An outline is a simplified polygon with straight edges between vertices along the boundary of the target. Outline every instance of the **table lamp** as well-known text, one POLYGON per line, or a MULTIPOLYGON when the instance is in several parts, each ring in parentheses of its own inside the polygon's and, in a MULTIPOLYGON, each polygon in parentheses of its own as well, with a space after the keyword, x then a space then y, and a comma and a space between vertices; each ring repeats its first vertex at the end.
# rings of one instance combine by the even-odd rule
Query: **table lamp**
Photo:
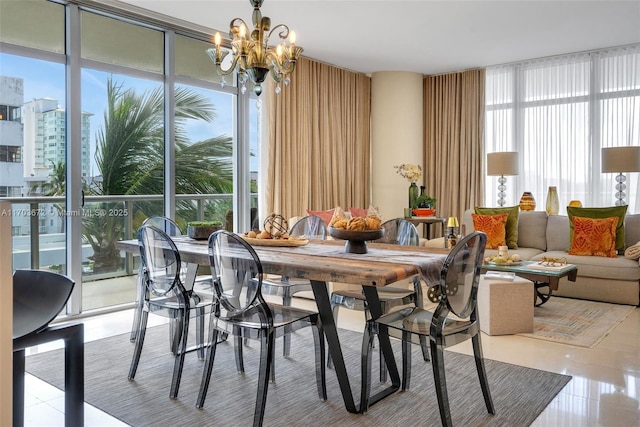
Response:
POLYGON ((518 152, 496 152, 487 154, 487 174, 490 176, 501 176, 498 180, 499 184, 498 189, 498 203, 500 207, 504 206, 506 193, 505 194, 506 186, 505 187, 506 180, 505 175, 508 176, 518 175, 519 171, 518 156, 518 152))
POLYGON ((602 173, 618 173, 616 180, 616 206, 626 205, 625 199, 626 195, 625 193, 626 185, 625 186, 626 177, 622 172, 640 172, 640 146, 626 146, 624 147, 611 147, 602 149, 602 173))

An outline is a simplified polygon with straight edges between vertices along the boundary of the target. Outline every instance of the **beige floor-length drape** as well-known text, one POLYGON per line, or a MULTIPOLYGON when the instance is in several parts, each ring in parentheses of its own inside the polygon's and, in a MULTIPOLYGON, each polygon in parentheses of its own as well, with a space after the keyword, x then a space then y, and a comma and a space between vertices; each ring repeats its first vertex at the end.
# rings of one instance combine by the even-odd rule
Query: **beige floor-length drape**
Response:
POLYGON ((444 217, 455 216, 461 221, 464 210, 474 206, 483 200, 484 152, 484 100, 485 70, 473 70, 464 72, 425 77, 424 82, 424 144, 424 184, 427 188, 427 193, 437 198, 437 214, 444 217))
POLYGON ((340 206, 346 210, 351 206, 367 207, 370 200, 370 77, 301 57, 291 79, 291 84, 276 95, 273 91, 273 86, 265 88, 267 103, 263 151, 267 155, 261 162, 261 184, 263 188, 261 210, 262 215, 272 212, 279 213, 286 218, 305 214, 306 209, 325 210, 340 206))

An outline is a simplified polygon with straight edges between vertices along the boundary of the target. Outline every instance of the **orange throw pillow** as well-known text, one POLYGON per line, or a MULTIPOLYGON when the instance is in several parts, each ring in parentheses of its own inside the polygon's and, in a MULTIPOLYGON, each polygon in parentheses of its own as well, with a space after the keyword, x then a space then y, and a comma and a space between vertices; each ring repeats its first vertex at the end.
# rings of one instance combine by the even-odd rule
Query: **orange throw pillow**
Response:
POLYGON ((572 255, 589 255, 605 257, 617 257, 616 244, 616 230, 619 219, 618 217, 612 217, 599 219, 580 217, 572 217, 573 228, 574 230, 570 250, 567 252, 572 255))
POLYGON ((500 246, 506 246, 506 226, 508 215, 506 212, 505 214, 493 215, 488 215, 472 214, 472 217, 475 231, 486 233, 487 236, 486 249, 496 249, 500 246))

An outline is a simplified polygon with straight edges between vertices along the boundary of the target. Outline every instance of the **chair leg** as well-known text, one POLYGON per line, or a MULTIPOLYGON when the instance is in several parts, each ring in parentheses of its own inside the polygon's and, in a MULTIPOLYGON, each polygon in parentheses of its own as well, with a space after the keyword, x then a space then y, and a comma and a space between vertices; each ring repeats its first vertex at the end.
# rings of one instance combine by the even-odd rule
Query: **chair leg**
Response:
MULTIPOLYGON (((290 333, 291 329, 287 324, 284 328, 283 345, 283 357, 290 357, 291 337, 290 333)), ((291 306, 292 302, 292 297, 290 293, 291 292, 289 286, 285 286, 283 292, 283 306, 291 306)))
POLYGON ((180 317, 182 326, 180 344, 178 351, 175 357, 171 388, 170 393, 170 398, 174 399, 177 398, 178 393, 183 369, 187 346, 189 322, 188 315, 189 317, 188 310, 182 309, 180 317))
POLYGON ((472 337, 472 341, 474 353, 474 357, 479 379, 485 402, 488 412, 495 415, 495 409, 490 392, 488 380, 485 367, 480 337, 480 333, 478 333, 472 337))
POLYGON ((360 405, 362 414, 368 410, 371 385, 371 353, 376 333, 377 326, 373 321, 368 321, 365 326, 362 344, 361 355, 361 400, 360 405))
POLYGON ((131 364, 130 369, 128 376, 128 380, 133 380, 135 376, 139 362, 144 341, 145 336, 148 317, 148 312, 144 309, 141 314, 140 327, 137 334, 136 341, 131 364))
POLYGON ((140 326, 140 321, 144 303, 144 297, 143 293, 146 291, 145 287, 143 283, 143 275, 142 268, 140 268, 136 284, 136 298, 134 310, 134 317, 130 337, 130 342, 135 342, 140 326))
POLYGON ((446 427, 453 426, 450 411, 446 382, 444 359, 444 347, 443 345, 432 340, 431 343, 431 352, 433 373, 441 420, 442 425, 446 427))
POLYGON ((312 328, 313 333, 315 353, 316 381, 319 398, 325 402, 327 399, 326 378, 325 355, 325 346, 323 330, 319 319, 312 328))
POLYGON ((25 349, 13 351, 13 404, 12 408, 13 412, 13 426, 23 426, 24 422, 25 382, 25 349))
POLYGON ((273 331, 270 331, 261 338, 261 348, 259 368, 259 374, 257 395, 254 413, 254 418, 253 423, 254 427, 262 426, 263 421, 268 389, 271 363, 273 357, 275 337, 273 331))
POLYGON ((411 360, 411 346, 410 337, 411 333, 403 329, 402 336, 402 359, 403 363, 402 374, 402 391, 408 390, 410 386, 411 370, 412 361, 411 360))
MULTIPOLYGON (((271 360, 270 363, 270 373, 269 380, 271 384, 275 384, 275 349, 272 354, 271 360)), ((275 347, 275 342, 274 345, 275 347)))
POLYGON ((235 346, 235 355, 237 371, 240 375, 244 373, 243 350, 243 339, 242 330, 239 326, 234 326, 235 346))
POLYGON ((430 362, 429 347, 427 343, 427 337, 423 335, 420 335, 419 338, 420 342, 420 346, 422 351, 423 358, 425 362, 430 362))
POLYGON ((204 360, 205 354, 204 331, 204 327, 205 315, 204 307, 200 307, 196 309, 196 343, 198 359, 200 360, 204 360))
POLYGON ((218 330, 214 328, 211 328, 209 336, 209 341, 211 345, 208 348, 206 355, 201 383, 196 403, 196 406, 199 410, 203 407, 210 381, 218 340, 218 330))
POLYGON ((183 328, 182 324, 183 320, 178 318, 172 318, 169 322, 170 327, 169 334, 170 350, 172 354, 176 355, 178 352, 181 337, 180 334, 183 328))

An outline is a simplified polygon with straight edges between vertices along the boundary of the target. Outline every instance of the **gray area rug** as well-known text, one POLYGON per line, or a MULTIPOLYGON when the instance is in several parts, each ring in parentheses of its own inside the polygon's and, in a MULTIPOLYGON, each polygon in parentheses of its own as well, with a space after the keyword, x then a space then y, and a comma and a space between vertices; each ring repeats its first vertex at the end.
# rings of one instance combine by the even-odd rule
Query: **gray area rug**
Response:
MULTIPOLYGON (((256 393, 259 345, 253 341, 245 350, 245 375, 237 375, 235 368, 233 345, 227 341, 218 347, 210 388, 203 411, 196 409, 195 405, 203 364, 194 352, 187 355, 178 399, 172 401, 169 396, 173 359, 168 350, 168 326, 149 328, 135 381, 128 382, 127 375, 134 346, 125 334, 87 343, 85 347, 85 401, 132 426, 251 426, 256 393)), ((310 329, 294 333, 292 341, 292 355, 288 360, 282 357, 281 339, 276 344, 276 384, 269 387, 264 426, 318 426, 323 425, 402 426, 424 424, 440 425, 438 408, 430 364, 422 360, 419 347, 414 346, 411 391, 396 393, 373 406, 366 414, 350 414, 345 409, 334 372, 327 369, 328 400, 324 403, 318 399, 315 383, 313 345, 310 329)), ((445 358, 450 405, 454 424, 461 426, 529 426, 565 385, 572 377, 489 360, 485 361, 496 412, 494 417, 487 413, 472 357, 447 351, 445 358)), ((26 357, 26 371, 61 389, 64 388, 63 372, 64 358, 63 350, 57 350, 26 357)), ((359 393, 359 376, 361 334, 340 329, 340 337, 354 393, 359 393)), ((399 342, 394 342, 397 360, 401 361, 399 342)), ((373 354, 373 364, 377 367, 377 354, 373 354)), ((373 391, 380 386, 376 380, 373 391)))

